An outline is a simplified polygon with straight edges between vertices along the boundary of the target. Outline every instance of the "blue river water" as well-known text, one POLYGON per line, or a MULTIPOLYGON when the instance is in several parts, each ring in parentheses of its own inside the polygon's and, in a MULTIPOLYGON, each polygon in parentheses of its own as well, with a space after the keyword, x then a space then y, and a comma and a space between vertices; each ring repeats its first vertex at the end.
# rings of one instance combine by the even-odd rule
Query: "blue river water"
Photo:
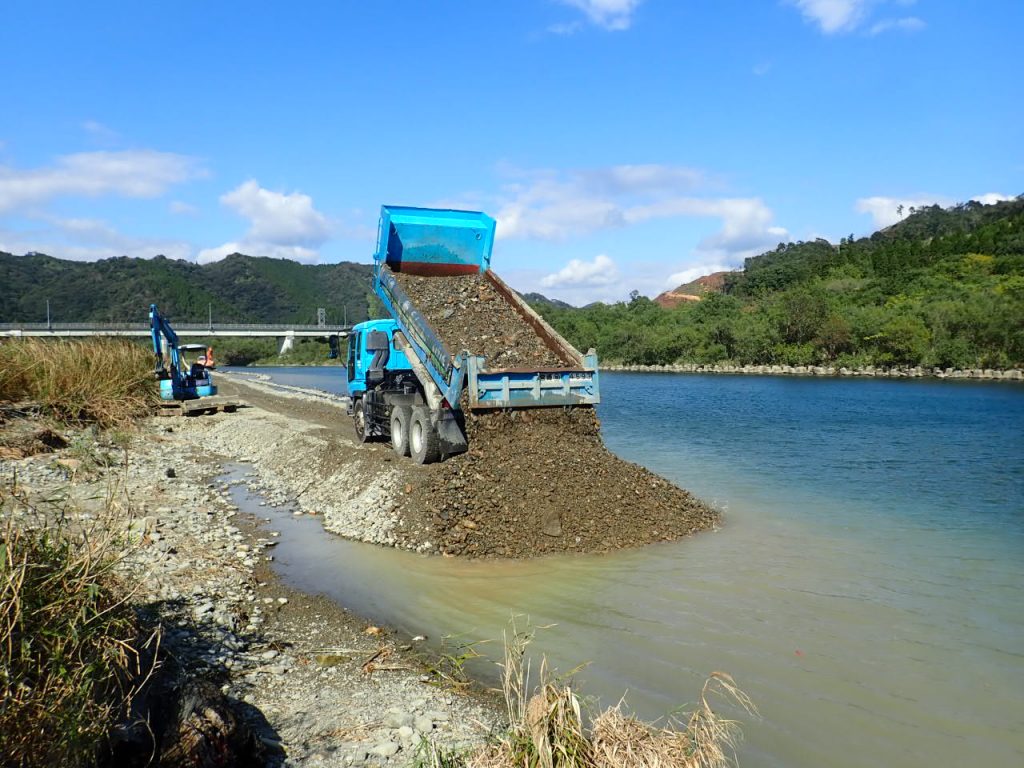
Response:
MULTIPOLYGON (((724 509, 722 530, 685 540, 606 556, 552 558, 524 563, 470 563, 409 555, 308 534, 291 551, 284 540, 277 554, 284 577, 335 596, 345 605, 412 631, 496 639, 512 613, 527 614, 535 625, 557 624, 537 638, 544 652, 563 670, 590 661, 579 677, 582 690, 612 704, 625 692, 637 714, 654 718, 695 699, 704 676, 718 668, 730 672, 760 707, 761 718, 745 722, 741 760, 748 765, 847 766, 1024 765, 1024 385, 920 380, 824 379, 603 372, 601 426, 607 446, 624 458, 643 464, 724 509)), ((275 381, 343 392, 343 369, 266 369, 275 381)))

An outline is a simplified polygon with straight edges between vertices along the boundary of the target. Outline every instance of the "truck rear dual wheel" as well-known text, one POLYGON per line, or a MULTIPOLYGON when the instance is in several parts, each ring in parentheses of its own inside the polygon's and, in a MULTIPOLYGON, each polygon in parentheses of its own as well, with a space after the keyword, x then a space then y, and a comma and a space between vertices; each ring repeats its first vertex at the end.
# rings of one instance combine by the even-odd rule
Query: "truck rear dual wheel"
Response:
POLYGON ((429 408, 422 406, 416 406, 412 411, 409 427, 409 448, 411 457, 419 464, 426 464, 436 462, 440 457, 440 442, 439 437, 431 421, 429 408))
POLYGON ((410 456, 409 435, 412 409, 408 406, 396 406, 392 408, 390 424, 391 441, 394 452, 400 456, 410 456))

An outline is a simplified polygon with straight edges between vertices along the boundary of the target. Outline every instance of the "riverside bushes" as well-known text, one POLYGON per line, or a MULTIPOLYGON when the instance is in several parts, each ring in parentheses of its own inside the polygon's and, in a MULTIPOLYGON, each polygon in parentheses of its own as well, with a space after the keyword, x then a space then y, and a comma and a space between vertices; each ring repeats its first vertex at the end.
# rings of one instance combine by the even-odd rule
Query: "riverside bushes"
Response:
POLYGON ((143 646, 135 616, 113 572, 116 563, 110 541, 96 540, 86 531, 72 531, 65 522, 27 520, 25 501, 0 489, 0 507, 6 520, 0 533, 0 752, 2 764, 27 768, 58 765, 73 766, 94 764, 112 725, 126 713, 138 680, 144 679, 147 665, 138 649, 143 646))
POLYGON ((47 414, 61 421, 78 424, 90 423, 105 428, 123 425, 150 412, 159 395, 152 371, 152 356, 143 346, 123 340, 101 339, 81 341, 13 339, 0 343, 0 401, 37 403, 47 414))

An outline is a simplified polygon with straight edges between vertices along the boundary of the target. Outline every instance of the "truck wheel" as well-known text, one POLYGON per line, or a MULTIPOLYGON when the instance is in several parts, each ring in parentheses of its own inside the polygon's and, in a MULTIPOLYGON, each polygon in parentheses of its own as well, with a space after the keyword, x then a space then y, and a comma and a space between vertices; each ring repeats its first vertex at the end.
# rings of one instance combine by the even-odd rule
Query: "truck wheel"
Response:
POLYGON ((411 417, 411 408, 408 406, 396 406, 392 409, 390 425, 391 441, 393 449, 398 456, 407 456, 410 454, 409 443, 409 432, 411 417))
POLYGON ((439 437, 431 422, 429 409, 424 406, 416 406, 412 412, 409 429, 409 445, 411 458, 419 464, 426 464, 436 462, 440 457, 439 437))
POLYGON ((364 401, 360 398, 353 403, 353 417, 355 430, 358 442, 365 443, 370 440, 366 416, 364 408, 364 401))

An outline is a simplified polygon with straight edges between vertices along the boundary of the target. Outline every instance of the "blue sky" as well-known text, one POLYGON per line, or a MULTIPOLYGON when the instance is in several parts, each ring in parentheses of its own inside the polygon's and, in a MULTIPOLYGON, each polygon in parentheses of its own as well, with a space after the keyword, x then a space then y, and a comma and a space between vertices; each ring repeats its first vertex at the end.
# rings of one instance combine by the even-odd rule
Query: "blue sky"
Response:
POLYGON ((32 2, 4 0, 0 19, 0 250, 90 260, 121 255, 212 261, 236 250, 309 262, 370 261, 380 204, 471 207, 499 219, 493 265, 514 287, 576 302, 623 299, 634 288, 650 296, 706 272, 732 267, 782 241, 867 234, 897 220, 897 206, 999 199, 1024 193, 1023 1, 1019 0, 753 0, 523 0, 246 3, 32 2))

